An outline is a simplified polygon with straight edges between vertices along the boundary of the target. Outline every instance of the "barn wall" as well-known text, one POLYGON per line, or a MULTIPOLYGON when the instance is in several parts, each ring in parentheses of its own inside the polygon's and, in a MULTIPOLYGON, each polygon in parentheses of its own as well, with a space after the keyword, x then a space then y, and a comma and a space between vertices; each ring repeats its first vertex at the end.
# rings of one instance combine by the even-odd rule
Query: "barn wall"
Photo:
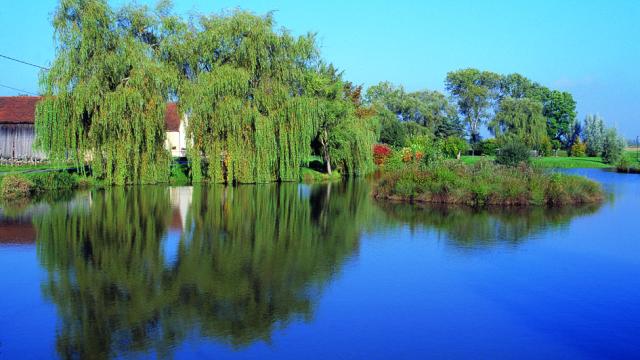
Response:
POLYGON ((40 160, 46 158, 42 152, 32 150, 33 144, 35 137, 35 133, 33 125, 29 124, 0 124, 0 158, 5 159, 14 159, 27 160, 36 159, 40 160))

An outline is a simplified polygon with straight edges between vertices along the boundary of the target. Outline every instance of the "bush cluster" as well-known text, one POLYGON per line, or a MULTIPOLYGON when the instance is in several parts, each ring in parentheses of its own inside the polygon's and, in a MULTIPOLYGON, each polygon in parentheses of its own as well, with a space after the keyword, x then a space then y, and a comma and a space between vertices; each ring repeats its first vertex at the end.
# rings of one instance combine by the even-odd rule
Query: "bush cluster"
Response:
POLYGON ((570 155, 573 157, 585 157, 587 153, 587 144, 583 142, 579 139, 577 139, 573 144, 570 149, 570 155))
POLYGON ((510 166, 517 166, 522 163, 528 164, 530 161, 530 150, 523 142, 517 141, 509 141, 502 146, 498 152, 496 156, 496 163, 503 165, 510 166))
POLYGON ((391 147, 385 144, 376 144, 373 148, 373 155, 374 163, 377 165, 381 165, 392 155, 392 151, 391 147))
POLYGON ((66 172, 52 172, 47 172, 27 174, 18 174, 8 175, 3 178, 0 183, 0 199, 10 201, 20 199, 24 199, 35 196, 38 196, 50 191, 68 190, 78 187, 79 182, 78 177, 66 172))
POLYGON ((549 174, 522 163, 516 167, 505 166, 486 161, 482 161, 470 166, 456 161, 445 161, 428 167, 408 166, 401 170, 385 173, 374 189, 374 197, 383 199, 437 203, 462 204, 471 206, 508 205, 526 206, 531 205, 547 205, 551 206, 597 202, 602 200, 603 194, 600 185, 583 177, 563 174, 549 174))
POLYGON ((6 175, 0 183, 0 197, 4 200, 15 200, 27 198, 30 196, 33 190, 34 186, 33 182, 23 176, 19 175, 6 175))

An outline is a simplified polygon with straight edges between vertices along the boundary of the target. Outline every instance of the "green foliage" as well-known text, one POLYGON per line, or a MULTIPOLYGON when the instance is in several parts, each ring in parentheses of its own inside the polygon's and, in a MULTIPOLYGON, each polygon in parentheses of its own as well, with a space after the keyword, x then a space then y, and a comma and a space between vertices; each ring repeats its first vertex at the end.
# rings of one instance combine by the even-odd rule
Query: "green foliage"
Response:
POLYGON ((587 147, 587 154, 590 156, 600 156, 603 150, 605 138, 605 128, 603 119, 597 115, 587 115, 584 121, 583 137, 587 147))
POLYGON ((607 164, 617 164, 623 158, 623 154, 626 144, 625 139, 618 135, 615 128, 610 128, 606 130, 604 138, 603 148, 602 155, 603 162, 607 164))
POLYGON ((540 102, 543 105, 542 112, 546 122, 546 132, 548 137, 553 141, 558 141, 565 147, 569 146, 573 143, 572 130, 571 126, 575 123, 576 111, 576 103, 570 93, 551 90, 519 74, 511 74, 501 77, 500 84, 500 89, 498 97, 500 105, 505 98, 510 97, 520 99, 528 99, 540 102))
POLYGON ((587 144, 583 143, 578 137, 573 144, 570 149, 570 156, 575 157, 584 157, 586 156, 587 144))
POLYGON ((164 32, 160 30, 161 18, 144 7, 127 6, 118 11, 112 10, 104 0, 62 0, 53 16, 57 54, 50 70, 42 74, 41 84, 45 99, 38 104, 36 118, 36 146, 45 151, 52 161, 74 160, 81 168, 86 159, 91 159, 93 176, 114 184, 164 182, 168 175, 168 154, 164 147, 165 132, 164 113, 170 90, 175 84, 174 72, 162 62, 157 61, 163 46, 164 32))
POLYGON ((480 153, 483 155, 491 156, 495 156, 496 155, 499 148, 500 148, 500 144, 498 143, 497 139, 493 138, 489 138, 491 139, 486 139, 481 141, 480 146, 480 153))
POLYGON ((28 198, 33 191, 34 185, 32 181, 23 175, 8 175, 0 179, 0 200, 13 201, 28 198))
POLYGON ((542 112, 547 120, 547 135, 553 140, 561 142, 565 148, 571 145, 572 141, 572 126, 575 121, 576 115, 576 103, 571 94, 567 92, 561 92, 553 89, 548 96, 542 99, 544 107, 542 112))
POLYGON ((596 203, 602 200, 603 194, 601 187, 596 183, 583 177, 560 174, 551 174, 523 165, 516 167, 509 167, 482 161, 472 165, 466 165, 460 162, 451 160, 433 164, 423 169, 415 166, 408 166, 396 171, 385 173, 374 189, 374 196, 379 199, 405 200, 419 202, 461 204, 474 206, 507 205, 565 205, 589 203, 596 203))
POLYGON ((170 172, 169 183, 172 185, 191 185, 191 180, 188 174, 188 166, 185 164, 180 164, 173 162, 170 168, 170 172))
POLYGON ((0 198, 9 200, 20 199, 27 199, 31 200, 40 198, 44 196, 55 196, 61 191, 75 189, 78 185, 78 177, 65 171, 46 171, 44 172, 38 172, 23 174, 11 174, 4 177, 0 181, 0 198))
POLYGON ((509 97, 505 97, 500 103, 499 110, 492 121, 489 124, 489 128, 498 139, 507 138, 518 140, 527 146, 531 148, 539 147, 546 137, 546 122, 542 112, 543 107, 541 103, 537 101, 525 98, 520 99, 509 97))
POLYGON ((551 141, 549 137, 545 134, 542 138, 540 142, 534 146, 533 145, 533 149, 537 151, 540 156, 550 156, 553 154, 553 150, 559 148, 559 144, 555 140, 551 141))
MULTIPOLYGON (((404 123, 414 123, 423 126, 432 134, 436 129, 443 127, 455 127, 455 124, 459 122, 456 108, 450 103, 445 95, 439 92, 427 90, 407 93, 402 86, 397 86, 387 82, 382 82, 377 85, 371 86, 367 91, 366 102, 382 110, 386 110, 392 114, 400 121, 404 123)), ((447 131, 447 129, 443 129, 440 131, 447 131)), ((454 130, 448 129, 448 131, 456 131, 454 130)))
POLYGON ((347 96, 341 76, 335 69, 320 62, 314 36, 310 34, 295 38, 284 30, 276 30, 272 16, 259 17, 247 12, 237 11, 229 15, 199 17, 196 23, 188 26, 188 33, 171 52, 182 59, 175 65, 182 73, 182 84, 179 92, 181 112, 189 114, 188 136, 191 141, 188 152, 194 182, 205 181, 232 183, 261 183, 275 181, 297 181, 300 177, 300 165, 312 152, 311 141, 317 141, 329 172, 333 163, 346 174, 358 174, 366 172, 372 165, 373 125, 368 121, 357 117, 352 97, 347 96))
POLYGON ((343 81, 339 72, 321 62, 313 34, 295 37, 285 30, 276 30, 272 14, 262 17, 241 11, 209 16, 195 16, 188 22, 171 14, 169 3, 164 3, 154 10, 132 4, 115 11, 103 0, 62 0, 53 18, 58 51, 51 71, 42 74, 42 87, 46 97, 38 106, 36 123, 37 143, 54 161, 73 160, 80 166, 90 159, 93 176, 110 184, 153 183, 169 181, 170 159, 164 147, 165 133, 165 107, 168 100, 178 99, 180 113, 188 114, 187 141, 192 180, 232 183, 252 183, 299 180, 301 161, 312 153, 312 143, 319 142, 329 171, 332 163, 346 174, 362 174, 372 169, 371 150, 376 129, 370 110, 361 104, 361 88, 343 81))
POLYGON ((341 174, 335 171, 330 175, 326 173, 317 171, 309 168, 303 167, 301 170, 301 181, 308 184, 327 182, 336 181, 341 181, 341 174))
POLYGON ((500 79, 499 75, 491 72, 474 69, 469 68, 448 73, 445 82, 445 87, 457 102, 459 111, 468 127, 471 143, 474 144, 480 140, 480 128, 488 119, 490 115, 490 107, 499 87, 500 79))
POLYGON ((382 113, 381 120, 381 127, 379 139, 381 143, 384 143, 396 147, 400 147, 404 146, 407 140, 407 131, 405 127, 396 119, 391 116, 384 116, 384 113, 382 113))
POLYGON ((469 145, 464 139, 457 137, 447 137, 442 143, 442 150, 445 156, 451 158, 458 158, 469 149, 469 145))
POLYGON ((513 167, 517 166, 522 163, 528 164, 530 161, 530 150, 528 146, 521 142, 516 140, 512 140, 503 144, 497 154, 496 159, 496 163, 508 166, 513 167))
POLYGON ((71 189, 77 187, 77 179, 71 174, 65 171, 51 171, 47 172, 30 174, 29 177, 33 184, 36 192, 43 192, 51 190, 58 190, 71 189))

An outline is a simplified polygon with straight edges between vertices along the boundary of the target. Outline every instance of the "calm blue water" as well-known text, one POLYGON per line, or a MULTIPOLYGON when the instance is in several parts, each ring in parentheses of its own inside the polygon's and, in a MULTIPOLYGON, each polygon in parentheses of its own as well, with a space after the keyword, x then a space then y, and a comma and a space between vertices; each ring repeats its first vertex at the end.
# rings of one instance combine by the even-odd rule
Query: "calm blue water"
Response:
POLYGON ((150 187, 76 193, 50 203, 2 210, 0 220, 0 358, 103 357, 138 358, 154 357, 244 359, 412 358, 629 359, 640 357, 640 177, 595 170, 575 170, 602 183, 611 197, 601 206, 550 211, 513 209, 476 212, 458 208, 437 208, 377 203, 370 198, 366 182, 326 186, 282 185, 223 188, 172 188, 150 187))

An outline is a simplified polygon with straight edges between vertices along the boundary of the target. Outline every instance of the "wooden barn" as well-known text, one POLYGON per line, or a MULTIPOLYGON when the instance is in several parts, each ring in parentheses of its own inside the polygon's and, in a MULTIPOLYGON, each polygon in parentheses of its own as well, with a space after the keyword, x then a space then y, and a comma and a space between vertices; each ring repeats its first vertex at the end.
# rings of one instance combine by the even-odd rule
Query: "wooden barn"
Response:
POLYGON ((40 97, 24 96, 16 96, 14 97, 0 97, 0 160, 17 160, 36 161, 44 159, 44 154, 33 150, 33 143, 35 138, 34 123, 36 103, 40 100, 40 97))
MULTIPOLYGON (((10 97, 0 97, 0 162, 40 161, 46 159, 44 154, 33 149, 35 134, 34 126, 36 105, 41 97, 29 96, 14 96, 10 97)), ((175 103, 169 103, 165 112, 166 130, 166 146, 173 156, 177 157, 184 156, 186 151, 185 130, 185 122, 180 117, 175 103)))

